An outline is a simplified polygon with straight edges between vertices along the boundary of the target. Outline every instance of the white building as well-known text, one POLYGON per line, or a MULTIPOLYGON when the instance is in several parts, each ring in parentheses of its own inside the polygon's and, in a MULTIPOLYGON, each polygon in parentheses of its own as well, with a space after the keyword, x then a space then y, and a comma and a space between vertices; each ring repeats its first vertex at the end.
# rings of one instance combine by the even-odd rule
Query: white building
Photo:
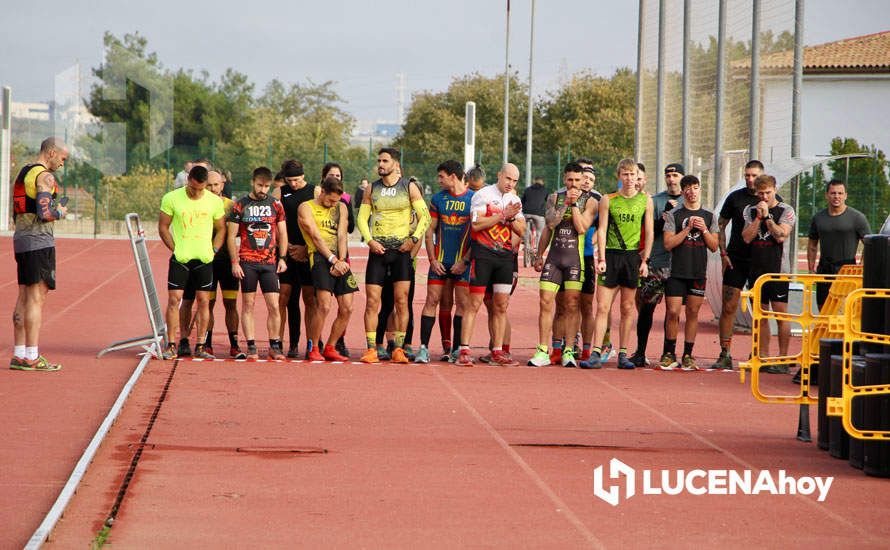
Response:
MULTIPOLYGON (((890 73, 890 30, 804 48, 803 84, 801 94, 801 157, 829 154, 831 140, 836 137, 850 137, 865 145, 873 145, 890 154, 890 73)), ((792 86, 793 51, 764 55, 761 59, 761 129, 761 151, 755 157, 768 163, 789 157, 791 150, 790 114, 789 110, 792 86), (787 118, 787 124, 769 124, 770 117, 787 118)))

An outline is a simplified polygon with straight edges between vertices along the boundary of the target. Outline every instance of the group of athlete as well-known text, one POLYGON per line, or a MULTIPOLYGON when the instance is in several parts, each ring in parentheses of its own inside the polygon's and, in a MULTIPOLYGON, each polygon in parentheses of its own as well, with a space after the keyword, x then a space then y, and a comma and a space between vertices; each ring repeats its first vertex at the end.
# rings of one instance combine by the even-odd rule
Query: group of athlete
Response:
MULTIPOLYGON (((485 173, 478 167, 466 172, 458 161, 448 160, 437 166, 439 190, 427 203, 417 182, 402 175, 399 150, 383 147, 377 155, 378 179, 363 191, 356 215, 343 191, 342 171, 337 164, 325 165, 320 186, 307 183, 301 162, 287 160, 276 177, 265 167, 254 170, 250 194, 235 202, 221 196, 221 173, 196 162, 183 186, 162 199, 159 233, 171 252, 167 320, 170 335, 181 325, 182 339, 165 351, 168 358, 189 354, 212 359, 212 310, 217 284, 222 289, 232 358, 258 359, 253 323, 253 306, 258 285, 268 308, 269 359, 296 357, 300 336, 300 294, 303 298, 307 360, 345 361, 350 357, 343 338, 352 310, 352 294, 359 289, 350 267, 347 238, 354 222, 369 250, 365 279, 365 362, 431 362, 430 338, 437 319, 442 343, 440 360, 472 366, 470 346, 478 310, 484 303, 488 312, 489 352, 478 360, 505 366, 520 364, 510 354, 509 300, 517 284, 519 251, 527 226, 516 190, 520 175, 517 167, 507 162, 499 169, 496 182, 485 186, 485 173), (420 347, 411 348, 417 252, 424 245, 429 259, 426 299, 420 321, 420 347), (193 300, 199 341, 192 352, 188 344, 193 300), (241 324, 247 347, 238 346, 237 291, 242 294, 241 324), (337 314, 325 340, 324 324, 336 300, 337 314), (290 346, 286 356, 282 347, 287 323, 290 346)), ((752 160, 745 168, 746 187, 729 196, 719 216, 701 206, 701 182, 676 162, 664 167, 665 192, 648 195, 644 166, 629 158, 618 163, 618 191, 604 196, 595 190, 596 170, 589 159, 578 159, 563 167, 563 186, 547 197, 543 229, 537 239, 534 267, 540 272, 538 344, 527 365, 599 368, 610 358, 610 315, 616 297, 620 303, 617 367, 698 370, 694 352, 699 310, 704 300, 708 251, 720 251, 726 265, 721 320, 721 355, 712 368, 733 368, 729 349, 733 325, 724 331, 724 319, 734 316, 739 290, 763 273, 780 271, 782 244, 794 226, 794 212, 775 195, 775 179, 763 174, 763 164, 752 160), (653 365, 645 355, 655 309, 664 300, 666 304, 664 339, 660 360, 653 365), (683 353, 676 353, 680 316, 685 312, 683 353), (627 351, 636 318, 637 348, 631 356, 627 351), (729 221, 734 221, 728 246, 723 238, 729 221)), ((777 311, 785 310, 788 290, 780 285, 764 289, 763 298, 777 311)), ((787 352, 788 327, 779 325, 780 352, 787 352)))

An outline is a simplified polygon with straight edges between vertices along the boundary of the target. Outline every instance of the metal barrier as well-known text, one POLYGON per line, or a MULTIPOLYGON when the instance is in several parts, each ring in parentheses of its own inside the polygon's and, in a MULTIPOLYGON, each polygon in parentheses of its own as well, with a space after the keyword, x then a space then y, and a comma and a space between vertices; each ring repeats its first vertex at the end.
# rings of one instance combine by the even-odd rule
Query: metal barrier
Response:
POLYGON ((852 292, 846 297, 847 303, 846 314, 841 318, 834 318, 831 322, 831 330, 843 334, 842 397, 829 397, 827 401, 827 416, 841 417, 845 431, 852 437, 859 439, 890 440, 890 430, 861 429, 853 424, 852 415, 853 409, 852 402, 855 397, 873 397, 881 395, 890 395, 890 384, 866 385, 854 385, 852 380, 853 366, 853 345, 857 342, 890 346, 890 335, 863 332, 861 326, 861 318, 862 302, 867 299, 877 299, 890 300, 890 289, 859 289, 852 292))
POLYGON ((819 362, 819 345, 822 338, 841 338, 844 332, 839 327, 846 297, 849 293, 862 287, 862 267, 856 265, 844 266, 838 275, 769 274, 759 277, 752 288, 741 293, 742 308, 746 308, 748 299, 752 300, 752 347, 751 358, 739 364, 741 383, 745 382, 747 370, 751 372, 751 389, 755 398, 765 403, 799 404, 803 405, 816 404, 818 399, 812 396, 810 391, 812 367, 819 362), (762 357, 760 353, 761 330, 769 330, 769 319, 798 323, 801 328, 801 351, 795 355, 762 357), (799 283, 803 285, 803 301, 800 313, 787 313, 764 310, 759 301, 763 285, 771 282, 799 283), (787 364, 795 363, 801 366, 800 386, 796 395, 768 395, 762 392, 760 386, 760 369, 767 366, 787 364), (812 314, 815 295, 815 283, 831 283, 828 297, 818 314, 812 314))
POLYGON ((151 331, 149 335, 138 337, 116 342, 99 352, 98 358, 109 352, 141 346, 146 352, 160 359, 167 341, 167 328, 163 310, 160 305, 154 280, 144 231, 137 213, 126 214, 125 221, 133 252, 145 303, 147 308, 151 331))

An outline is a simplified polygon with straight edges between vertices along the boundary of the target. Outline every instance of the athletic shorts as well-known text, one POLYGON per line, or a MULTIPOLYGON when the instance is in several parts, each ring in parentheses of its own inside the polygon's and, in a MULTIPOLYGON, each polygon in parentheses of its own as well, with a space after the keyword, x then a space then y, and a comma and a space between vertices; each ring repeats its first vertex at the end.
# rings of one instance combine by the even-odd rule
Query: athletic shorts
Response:
POLYGON ((575 251, 574 255, 569 251, 558 249, 554 252, 552 248, 544 264, 540 279, 540 289, 555 292, 561 289, 572 290, 581 290, 584 276, 582 259, 575 251))
POLYGON ((488 286, 492 293, 512 293, 514 277, 513 258, 483 258, 479 259, 473 259, 470 265, 470 293, 485 293, 488 286))
POLYGON ((241 280, 241 289, 242 293, 255 293, 257 289, 258 284, 263 293, 276 293, 280 292, 280 285, 276 270, 276 264, 263 264, 244 262, 240 264, 245 276, 241 280))
POLYGON ((314 261, 312 263, 311 272, 313 285, 316 289, 330 292, 336 296, 340 296, 358 291, 358 286, 351 270, 342 276, 336 277, 330 273, 331 264, 319 254, 315 253, 314 261))
MULTIPOLYGON (((211 286, 211 294, 210 299, 215 301, 217 285, 222 289, 223 299, 236 299, 240 288, 240 283, 232 273, 232 265, 228 254, 217 254, 214 258, 212 265, 213 269, 213 282, 211 286)), ((196 288, 193 281, 189 281, 185 289, 182 299, 188 301, 194 300, 196 295, 196 288)))
POLYGON ((285 260, 287 269, 283 272, 278 274, 279 281, 281 285, 300 286, 300 280, 299 276, 300 264, 305 262, 298 262, 288 255, 285 260))
POLYGON ((387 249, 382 255, 370 253, 366 269, 365 279, 367 284, 383 286, 387 280, 393 282, 414 281, 414 270, 412 264, 412 259, 410 251, 405 252, 401 252, 397 249, 387 249))
POLYGON ((470 271, 469 266, 466 266, 462 274, 458 275, 452 273, 451 271, 452 265, 443 264, 446 271, 446 275, 440 275, 436 273, 430 268, 428 275, 427 285, 444 285, 447 280, 453 280, 455 286, 469 286, 470 278, 470 271))
POLYGON ((665 282, 663 291, 665 295, 669 297, 681 297, 692 296, 705 297, 706 282, 706 278, 698 279, 690 279, 669 277, 665 282))
POLYGON ((56 258, 54 246, 27 252, 15 253, 15 258, 17 265, 17 280, 18 284, 28 286, 36 284, 42 281, 47 285, 48 289, 53 290, 56 288, 55 274, 56 268, 56 258))
POLYGON ((582 294, 594 294, 596 286, 595 265, 595 260, 594 256, 585 256, 584 259, 583 274, 584 272, 581 291, 582 294))
POLYGON ((761 288, 760 300, 762 305, 766 305, 770 302, 787 303, 789 296, 789 281, 776 281, 765 283, 761 288))
POLYGON ((186 263, 182 263, 176 260, 175 256, 171 256, 169 263, 168 274, 168 290, 185 290, 191 286, 195 290, 208 292, 213 290, 213 263, 203 263, 198 259, 192 260, 186 263))
POLYGON ((739 259, 729 256, 730 261, 733 267, 725 271, 723 275, 723 285, 739 289, 748 288, 752 288, 756 278, 752 276, 750 260, 739 259))
POLYGON ((607 288, 615 288, 619 286, 623 287, 637 289, 639 282, 639 271, 642 259, 637 250, 627 250, 629 251, 607 249, 605 252, 607 265, 606 272, 600 275, 598 283, 607 288))
POLYGON ((659 268, 650 268, 648 277, 640 277, 639 287, 636 296, 636 302, 641 305, 644 304, 659 304, 662 300, 666 291, 666 282, 670 277, 671 267, 661 267, 659 268))

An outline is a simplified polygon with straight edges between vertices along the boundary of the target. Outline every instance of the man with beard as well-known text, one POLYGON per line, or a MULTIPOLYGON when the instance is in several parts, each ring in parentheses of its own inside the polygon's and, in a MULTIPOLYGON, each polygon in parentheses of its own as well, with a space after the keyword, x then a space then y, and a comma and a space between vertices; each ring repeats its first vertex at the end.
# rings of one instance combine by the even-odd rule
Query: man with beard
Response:
POLYGON ((258 360, 258 354, 254 333, 254 304, 257 285, 261 287, 268 310, 267 325, 270 346, 268 356, 272 360, 285 360, 279 333, 280 320, 279 305, 279 274, 287 269, 286 259, 288 242, 284 211, 281 203, 269 194, 273 179, 271 171, 265 167, 258 167, 253 173, 251 192, 234 204, 228 223, 227 240, 232 263, 232 274, 241 281, 242 301, 242 323, 247 345, 247 360, 258 360), (236 247, 235 235, 240 235, 240 248, 236 247))
POLYGON ((408 294, 414 276, 411 251, 425 234, 430 222, 430 215, 419 186, 401 177, 400 152, 392 148, 381 148, 377 160, 379 180, 375 181, 364 195, 357 220, 357 225, 370 250, 366 273, 366 285, 367 299, 364 319, 367 343, 367 350, 360 360, 366 363, 379 363, 376 346, 377 329, 382 290, 388 272, 392 279, 395 307, 394 338, 396 347, 392 354, 392 362, 408 363, 409 359, 403 348, 408 321, 408 294), (417 226, 411 231, 412 213, 417 216, 417 226))

